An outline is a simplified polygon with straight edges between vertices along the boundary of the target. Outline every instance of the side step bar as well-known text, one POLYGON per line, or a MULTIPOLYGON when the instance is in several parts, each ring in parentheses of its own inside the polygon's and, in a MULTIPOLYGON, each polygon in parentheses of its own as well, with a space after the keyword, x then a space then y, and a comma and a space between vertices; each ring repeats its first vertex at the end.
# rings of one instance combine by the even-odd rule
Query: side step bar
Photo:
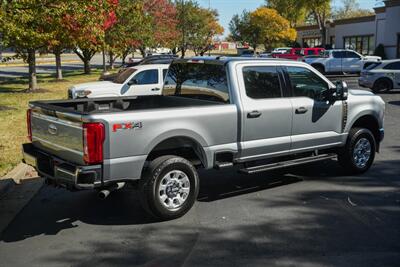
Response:
POLYGON ((337 157, 337 155, 332 153, 330 154, 322 154, 314 156, 285 161, 263 165, 245 168, 239 170, 239 172, 247 174, 251 174, 272 170, 287 167, 293 166, 300 165, 313 162, 321 161, 329 159, 333 159, 337 157))

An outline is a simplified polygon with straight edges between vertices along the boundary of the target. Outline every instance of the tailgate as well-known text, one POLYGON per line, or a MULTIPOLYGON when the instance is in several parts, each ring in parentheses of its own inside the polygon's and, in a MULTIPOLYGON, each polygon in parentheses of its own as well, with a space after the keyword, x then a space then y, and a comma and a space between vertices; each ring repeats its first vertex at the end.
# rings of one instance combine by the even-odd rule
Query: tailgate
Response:
POLYGON ((48 153, 64 160, 80 164, 84 164, 83 157, 83 133, 82 124, 83 123, 69 120, 65 117, 51 115, 51 113, 45 114, 34 109, 32 109, 31 117, 32 137, 32 142, 34 146, 48 153))

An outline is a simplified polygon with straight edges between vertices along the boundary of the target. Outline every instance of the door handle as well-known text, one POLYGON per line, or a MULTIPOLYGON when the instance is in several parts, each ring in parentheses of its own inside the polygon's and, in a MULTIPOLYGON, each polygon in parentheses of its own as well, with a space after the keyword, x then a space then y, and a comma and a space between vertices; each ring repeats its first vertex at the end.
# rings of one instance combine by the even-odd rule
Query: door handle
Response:
POLYGON ((297 114, 303 114, 307 112, 308 110, 308 109, 304 107, 300 107, 296 109, 295 112, 297 114))
POLYGON ((152 88, 151 91, 159 91, 161 89, 159 88, 152 88))
POLYGON ((256 118, 260 117, 262 113, 256 110, 252 111, 247 114, 247 118, 256 118))

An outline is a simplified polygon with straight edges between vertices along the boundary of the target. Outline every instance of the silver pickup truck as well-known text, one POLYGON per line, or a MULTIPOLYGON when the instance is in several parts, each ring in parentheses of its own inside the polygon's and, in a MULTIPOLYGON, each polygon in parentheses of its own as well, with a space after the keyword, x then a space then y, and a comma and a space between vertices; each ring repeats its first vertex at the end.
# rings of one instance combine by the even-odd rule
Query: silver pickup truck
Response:
POLYGON ((347 90, 345 83, 339 82, 335 85, 309 65, 301 62, 271 59, 217 58, 176 59, 168 70, 163 89, 163 95, 114 98, 44 101, 30 102, 27 119, 30 142, 23 145, 24 161, 36 168, 49 184, 60 185, 72 190, 81 189, 98 189, 101 197, 106 197, 110 192, 130 183, 138 189, 143 206, 152 214, 161 219, 172 219, 183 215, 191 208, 197 198, 200 180, 196 169, 221 169, 236 166, 240 172, 249 174, 312 162, 337 158, 343 167, 351 173, 362 173, 370 168, 383 137, 384 102, 380 97, 366 91, 347 90))

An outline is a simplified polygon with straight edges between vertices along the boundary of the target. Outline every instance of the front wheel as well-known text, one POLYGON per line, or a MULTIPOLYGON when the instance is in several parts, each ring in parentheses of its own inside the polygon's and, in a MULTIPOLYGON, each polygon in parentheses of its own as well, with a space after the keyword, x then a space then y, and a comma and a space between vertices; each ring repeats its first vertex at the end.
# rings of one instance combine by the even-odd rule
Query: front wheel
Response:
POLYGON ((183 158, 177 156, 169 155, 157 158, 151 162, 142 179, 139 185, 140 197, 143 207, 151 214, 157 218, 163 220, 168 220, 180 217, 189 211, 197 198, 199 190, 199 178, 196 170, 190 162, 183 158))
POLYGON ((374 160, 376 148, 376 142, 374 136, 371 131, 365 128, 354 128, 350 130, 347 142, 343 150, 338 154, 338 158, 339 162, 345 169, 347 171, 353 174, 357 174, 362 173, 368 170, 371 166, 374 160))

